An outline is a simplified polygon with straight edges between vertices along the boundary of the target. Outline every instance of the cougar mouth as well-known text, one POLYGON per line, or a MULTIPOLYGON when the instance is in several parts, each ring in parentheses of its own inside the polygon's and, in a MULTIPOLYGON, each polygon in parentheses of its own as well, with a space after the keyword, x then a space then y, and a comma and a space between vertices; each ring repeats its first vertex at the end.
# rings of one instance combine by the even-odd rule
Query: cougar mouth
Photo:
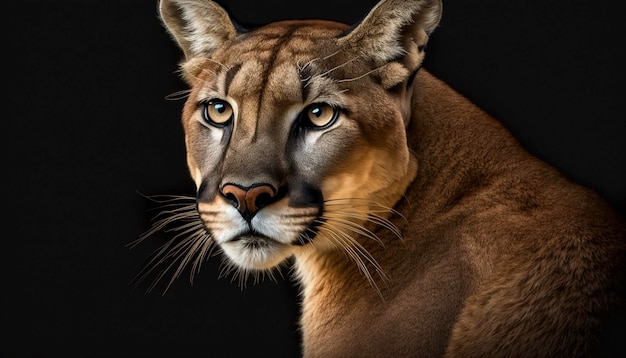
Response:
POLYGON ((249 232, 251 233, 246 233, 235 237, 225 242, 226 243, 237 242, 241 242, 248 246, 252 248, 257 247, 265 247, 273 243, 280 244, 279 242, 265 235, 259 233, 253 232, 249 232))
POLYGON ((265 270, 270 269, 278 265, 292 254, 290 247, 291 245, 283 243, 264 235, 256 233, 245 233, 222 243, 220 246, 233 263, 242 268, 250 270, 265 270))
POLYGON ((318 232, 319 223, 315 223, 299 234, 298 239, 288 244, 284 243, 258 232, 251 232, 239 235, 228 240, 223 243, 224 244, 239 242, 244 244, 246 248, 251 249, 267 247, 273 245, 284 245, 303 246, 308 244, 313 241, 318 232))

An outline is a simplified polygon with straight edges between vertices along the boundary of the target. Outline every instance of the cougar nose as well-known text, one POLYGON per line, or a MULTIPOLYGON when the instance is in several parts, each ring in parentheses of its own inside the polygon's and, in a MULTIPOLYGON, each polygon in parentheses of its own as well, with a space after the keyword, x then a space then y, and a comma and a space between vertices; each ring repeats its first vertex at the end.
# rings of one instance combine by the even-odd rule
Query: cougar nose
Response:
POLYGON ((276 190, 271 185, 265 184, 258 184, 248 187, 244 187, 234 184, 225 184, 221 190, 222 194, 233 203, 243 217, 249 220, 263 207, 271 203, 273 198, 276 196, 276 190))

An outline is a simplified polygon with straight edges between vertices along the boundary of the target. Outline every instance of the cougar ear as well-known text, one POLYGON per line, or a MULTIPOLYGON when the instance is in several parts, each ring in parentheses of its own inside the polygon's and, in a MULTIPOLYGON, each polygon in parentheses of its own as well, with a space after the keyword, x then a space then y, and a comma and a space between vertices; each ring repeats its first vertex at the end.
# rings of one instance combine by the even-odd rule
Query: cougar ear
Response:
POLYGON ((199 56, 207 56, 224 42, 235 37, 237 33, 235 25, 224 8, 211 0, 159 0, 159 15, 166 28, 182 50, 187 61, 199 56))
POLYGON ((430 35, 438 24, 441 17, 442 9, 441 0, 382 0, 372 9, 366 17, 349 32, 337 40, 341 48, 349 48, 372 60, 378 65, 382 65, 390 61, 405 58, 404 63, 409 71, 415 70, 421 63, 423 49, 430 35))

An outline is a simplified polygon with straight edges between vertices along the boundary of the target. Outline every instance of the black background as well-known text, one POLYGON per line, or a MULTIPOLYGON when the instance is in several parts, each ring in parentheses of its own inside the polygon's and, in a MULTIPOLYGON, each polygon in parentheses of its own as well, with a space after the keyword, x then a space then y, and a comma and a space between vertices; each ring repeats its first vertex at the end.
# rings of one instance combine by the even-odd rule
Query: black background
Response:
MULTIPOLYGON (((184 102, 165 100, 167 95, 186 88, 175 72, 181 55, 157 19, 156 1, 27 1, 2 6, 5 35, 3 101, 8 101, 9 114, 4 116, 4 181, 3 246, 2 322, 5 328, 1 356, 249 356, 296 357, 298 350, 296 286, 287 279, 250 284, 243 290, 227 277, 219 278, 220 258, 208 260, 191 286, 186 272, 163 296, 163 286, 146 295, 146 284, 135 289, 129 284, 147 256, 167 236, 159 236, 132 250, 125 246, 150 227, 151 204, 140 195, 173 194, 193 195, 193 186, 186 169, 183 136, 178 117, 184 102)), ((502 121, 530 151, 554 165, 573 180, 591 186, 607 198, 623 215, 626 211, 625 123, 622 105, 624 95, 623 52, 624 28, 620 2, 604 0, 449 1, 445 1, 443 21, 429 42, 425 67, 502 121)), ((226 1, 240 22, 256 24, 286 18, 324 18, 353 23, 362 17, 376 1, 248 1, 226 1)))

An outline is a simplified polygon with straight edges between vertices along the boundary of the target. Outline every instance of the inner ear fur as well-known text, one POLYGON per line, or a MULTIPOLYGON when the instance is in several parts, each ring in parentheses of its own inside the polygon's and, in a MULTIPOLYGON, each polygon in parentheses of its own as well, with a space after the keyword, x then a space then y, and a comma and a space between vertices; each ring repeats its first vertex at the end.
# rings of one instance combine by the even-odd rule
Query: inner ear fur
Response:
POLYGON ((371 61, 380 67, 379 73, 384 87, 390 88, 406 79, 420 67, 424 57, 424 49, 430 35, 438 25, 442 14, 442 5, 441 0, 381 0, 360 23, 349 32, 338 39, 339 47, 356 53, 365 60, 371 61))
POLYGON ((159 0, 159 15, 162 22, 170 34, 184 53, 184 61, 181 65, 184 79, 188 82, 195 77, 194 70, 199 68, 198 63, 203 58, 209 57, 212 52, 225 42, 237 36, 236 26, 225 9, 215 2, 208 0, 159 0))

